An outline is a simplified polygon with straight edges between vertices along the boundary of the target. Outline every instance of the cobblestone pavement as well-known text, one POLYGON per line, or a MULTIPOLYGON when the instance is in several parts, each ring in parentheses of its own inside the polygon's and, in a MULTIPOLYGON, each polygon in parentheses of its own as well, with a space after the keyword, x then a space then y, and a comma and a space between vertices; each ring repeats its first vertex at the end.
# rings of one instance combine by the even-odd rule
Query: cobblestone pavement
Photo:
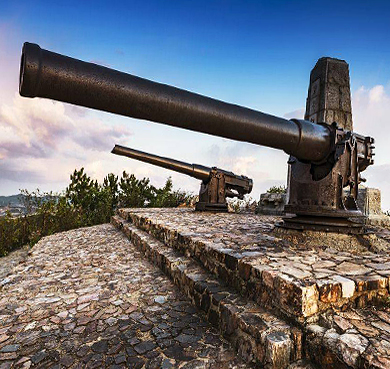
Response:
POLYGON ((4 281, 5 277, 9 274, 11 273, 15 266, 19 264, 21 262, 28 256, 28 252, 30 248, 29 246, 26 246, 22 248, 14 251, 10 253, 5 257, 1 257, 0 260, 0 281, 4 281))
POLYGON ((236 356, 230 347, 168 279, 156 268, 143 259, 127 239, 111 225, 103 225, 61 233, 45 238, 35 245, 27 258, 14 268, 13 272, 1 281, 0 298, 0 369, 37 367, 42 368, 109 368, 248 368, 236 356))

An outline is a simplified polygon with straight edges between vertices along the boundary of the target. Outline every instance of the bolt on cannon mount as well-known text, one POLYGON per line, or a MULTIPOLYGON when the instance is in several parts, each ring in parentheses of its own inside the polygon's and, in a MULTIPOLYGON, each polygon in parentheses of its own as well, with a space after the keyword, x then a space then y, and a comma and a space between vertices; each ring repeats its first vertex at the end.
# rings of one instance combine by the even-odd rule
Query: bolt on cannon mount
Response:
POLYGON ((293 215, 284 218, 283 227, 299 229, 308 229, 354 233, 365 233, 364 222, 365 217, 357 206, 358 185, 361 180, 360 173, 373 163, 374 139, 338 128, 336 123, 331 125, 295 119, 289 120, 207 97, 167 85, 158 83, 91 63, 85 62, 42 49, 37 44, 25 43, 22 52, 20 75, 20 95, 27 97, 43 97, 87 107, 209 134, 284 150, 290 157, 289 161, 290 169, 288 188, 288 203, 285 211, 293 215), (350 186, 349 196, 344 195, 343 188, 350 186))
POLYGON ((249 194, 253 186, 253 180, 247 177, 238 175, 228 171, 214 167, 211 168, 196 164, 191 164, 164 157, 158 156, 118 145, 115 145, 111 153, 124 156, 172 170, 180 173, 185 174, 202 181, 199 195, 199 199, 194 208, 199 211, 227 212, 228 208, 226 200, 227 197, 231 198, 236 197, 243 199, 245 194, 249 194))

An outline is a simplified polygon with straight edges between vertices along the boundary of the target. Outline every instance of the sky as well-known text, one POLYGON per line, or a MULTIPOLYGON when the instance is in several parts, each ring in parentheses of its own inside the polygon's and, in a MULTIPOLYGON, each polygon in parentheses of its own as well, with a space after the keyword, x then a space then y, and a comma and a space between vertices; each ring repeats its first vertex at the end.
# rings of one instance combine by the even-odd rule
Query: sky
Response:
POLYGON ((119 175, 125 170, 139 177, 149 177, 154 185, 161 186, 170 175, 176 188, 197 192, 200 184, 195 179, 146 164, 110 154, 112 147, 117 144, 192 163, 220 167, 255 179, 251 196, 255 199, 270 186, 286 184, 288 156, 281 151, 111 114, 44 99, 26 99, 18 95, 19 62, 23 41, 33 42, 46 49, 226 101, 279 116, 303 118, 310 71, 321 56, 328 56, 346 60, 350 67, 354 131, 376 138, 375 165, 363 172, 368 186, 382 189, 382 209, 390 209, 390 74, 390 2, 386 1, 179 1, 37 1, 0 0, 0 195, 16 194, 21 189, 51 191, 63 191, 69 182, 69 175, 76 168, 84 167, 90 176, 100 181, 109 171, 119 175))

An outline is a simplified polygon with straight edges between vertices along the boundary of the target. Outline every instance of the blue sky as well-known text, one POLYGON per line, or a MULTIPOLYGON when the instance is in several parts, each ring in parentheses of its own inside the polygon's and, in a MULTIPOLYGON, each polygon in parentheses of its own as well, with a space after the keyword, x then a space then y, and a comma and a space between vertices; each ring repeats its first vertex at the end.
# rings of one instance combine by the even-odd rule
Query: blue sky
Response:
MULTIPOLYGON (((71 166, 84 166, 98 177, 110 171, 120 172, 126 166, 140 175, 147 175, 159 183, 167 177, 168 171, 146 168, 144 164, 111 158, 107 152, 116 139, 129 146, 206 165, 236 166, 240 163, 244 173, 255 178, 254 198, 273 183, 285 183, 286 155, 277 151, 130 119, 92 111, 79 112, 69 106, 41 104, 41 113, 53 110, 48 116, 59 113, 53 138, 49 128, 44 137, 50 144, 41 147, 42 157, 36 151, 30 157, 28 147, 41 146, 42 127, 32 121, 37 114, 29 104, 31 114, 23 118, 30 121, 28 132, 9 115, 16 116, 25 103, 16 99, 18 61, 22 44, 26 41, 38 43, 41 47, 81 59, 106 65, 110 67, 280 116, 295 111, 300 115, 305 104, 310 71, 319 57, 328 56, 344 59, 350 64, 351 84, 355 125, 359 133, 378 137, 378 128, 389 131, 385 121, 390 92, 390 1, 168 1, 33 1, 13 1, 1 0, 0 5, 0 67, 8 72, 0 82, 0 122, 10 135, 21 135, 26 146, 24 156, 13 157, 9 152, 1 157, 0 165, 12 172, 9 177, 0 181, 0 193, 15 193, 20 188, 35 186, 60 190, 65 187, 71 166), (102 146, 85 148, 77 137, 88 135, 95 125, 107 141, 102 146), (80 132, 60 135, 68 130, 62 126, 70 119, 80 132), (55 161, 61 160, 61 174, 51 175, 55 161), (31 181, 21 175, 23 171, 32 172, 31 181), (372 112, 379 115, 370 123, 372 112), (35 168, 39 168, 39 175, 33 175, 35 168)), ((386 149, 378 151, 377 162, 381 169, 368 176, 376 187, 385 187, 389 178, 382 175, 390 168, 386 149)), ((198 183, 175 174, 174 181, 178 186, 196 191, 198 183)), ((390 209, 390 196, 385 203, 390 209)))

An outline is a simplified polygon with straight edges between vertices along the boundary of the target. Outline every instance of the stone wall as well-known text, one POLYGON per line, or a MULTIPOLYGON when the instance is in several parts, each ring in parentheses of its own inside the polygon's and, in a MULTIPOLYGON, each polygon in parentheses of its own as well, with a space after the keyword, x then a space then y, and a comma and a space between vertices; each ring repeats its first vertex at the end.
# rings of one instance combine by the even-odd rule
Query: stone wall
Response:
POLYGON ((268 215, 283 215, 284 211, 284 206, 286 203, 286 194, 276 193, 265 193, 260 195, 260 200, 256 209, 256 213, 268 215))

